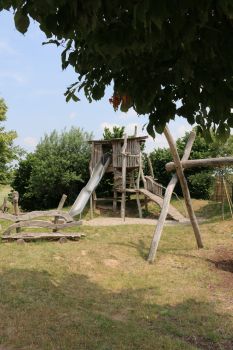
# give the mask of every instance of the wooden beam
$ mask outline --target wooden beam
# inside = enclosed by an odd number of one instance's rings
[[[124,143],[122,149],[122,186],[122,191],[121,208],[121,217],[125,222],[125,210],[126,194],[125,189],[126,191],[126,175],[127,157],[126,153],[127,143],[127,134],[125,134],[124,137]]]
[[[71,227],[82,225],[82,221],[75,221],[67,223],[59,224],[55,224],[49,221],[41,220],[31,220],[27,221],[23,221],[15,223],[11,225],[3,232],[3,236],[10,234],[10,232],[14,229],[26,227],[30,227],[43,228],[57,229],[57,230],[66,228]]]
[[[190,194],[188,186],[183,170],[177,149],[175,143],[171,134],[167,126],[166,126],[164,130],[164,133],[167,140],[169,144],[171,153],[172,154],[176,169],[176,172],[180,182],[183,194],[183,195],[187,209],[193,229],[195,235],[198,248],[202,248],[204,246],[203,245],[199,228],[197,220],[192,206]]]
[[[171,198],[175,187],[178,181],[178,178],[176,174],[174,174],[171,179],[166,189],[165,195],[164,196],[163,205],[161,211],[151,244],[148,258],[148,262],[153,263],[155,259],[158,246],[162,233],[166,218],[168,213]],[[182,160],[187,160],[190,155],[193,144],[195,139],[196,134],[193,130],[189,136],[189,138],[184,151],[184,156],[183,154]]]
[[[192,160],[181,161],[181,164],[184,169],[198,167],[216,167],[229,166],[233,166],[233,157],[219,157],[217,158],[196,159]],[[166,170],[169,171],[175,170],[175,164],[174,162],[170,162],[165,165]]]

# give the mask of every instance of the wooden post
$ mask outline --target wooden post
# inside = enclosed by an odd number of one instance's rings
[[[148,158],[147,156],[148,160],[148,162],[150,173],[150,174],[154,180],[154,173],[151,160],[148,154]]]
[[[198,248],[203,248],[203,245],[199,228],[197,220],[192,206],[190,194],[185,176],[184,175],[183,169],[181,163],[176,147],[175,143],[169,130],[167,126],[166,126],[164,130],[164,133],[169,144],[172,156],[175,164],[177,175],[179,179],[181,186],[183,194],[187,209],[196,239],[197,244]]]
[[[3,213],[7,212],[8,207],[7,204],[7,197],[4,197],[3,203],[1,207],[1,210]]]
[[[126,193],[126,175],[127,157],[126,153],[127,143],[127,136],[125,133],[124,138],[124,143],[122,149],[122,186],[122,191],[121,208],[121,217],[125,222],[125,211]]]
[[[116,212],[117,208],[117,191],[114,190],[113,195],[113,212]]]
[[[61,210],[63,207],[67,197],[67,195],[63,194],[60,200],[59,205],[58,204],[57,210]],[[57,224],[59,220],[60,217],[59,216],[55,216],[54,220],[54,224]],[[53,232],[57,232],[58,231],[57,229],[53,229]]]
[[[139,215],[139,218],[142,218],[142,212],[140,200],[139,193],[140,181],[141,171],[140,166],[141,168],[141,158],[139,155],[139,167],[138,174],[136,182],[136,198]]]
[[[91,193],[90,198],[90,217],[92,221],[93,218],[93,197]]]
[[[148,262],[153,263],[155,259],[159,242],[161,237],[166,218],[168,213],[171,197],[178,180],[177,174],[174,174],[171,179],[166,189],[166,190],[160,215],[158,221],[151,244],[148,258]],[[189,136],[188,142],[187,142],[182,159],[183,160],[185,160],[189,158],[191,152],[192,146],[194,142],[196,134],[193,130]]]
[[[15,216],[19,216],[19,205],[18,207],[19,193],[16,191],[13,192],[13,198],[12,196],[13,202],[14,214]],[[19,226],[17,229],[16,227],[16,231],[18,234],[21,230]],[[18,222],[17,220],[16,222]]]

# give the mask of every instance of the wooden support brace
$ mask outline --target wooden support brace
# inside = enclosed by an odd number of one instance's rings
[[[178,176],[181,186],[185,202],[190,219],[196,239],[198,248],[203,248],[203,245],[199,228],[197,220],[192,206],[190,194],[185,176],[183,170],[176,146],[171,134],[167,126],[166,126],[164,130],[164,133],[169,144],[172,156],[175,164],[177,176]]]
[[[171,197],[178,180],[177,174],[174,174],[171,179],[166,189],[166,190],[160,215],[158,221],[151,244],[148,258],[148,262],[153,263],[155,259],[158,246],[162,233],[166,218],[168,213]],[[182,160],[185,160],[189,158],[196,134],[193,130],[189,136],[189,138],[184,151],[184,156],[183,154]]]
[[[62,209],[67,198],[67,195],[63,194],[59,203],[59,206],[58,204],[57,210],[61,210]],[[57,224],[59,220],[60,217],[59,216],[55,216],[54,220],[54,224]],[[57,232],[57,231],[56,227],[54,230],[53,228],[53,232]]]

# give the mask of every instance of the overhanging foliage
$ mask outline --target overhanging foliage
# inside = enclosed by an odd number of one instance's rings
[[[185,117],[190,124],[197,123],[206,135],[213,124],[220,135],[227,136],[233,124],[233,117],[230,110],[233,106],[233,47],[232,43],[233,33],[233,0],[132,0],[117,0],[111,1],[95,0],[1,0],[0,10],[13,8],[16,28],[23,33],[27,31],[30,21],[30,17],[39,22],[41,30],[47,35],[49,42],[64,46],[62,57],[62,68],[72,66],[77,74],[77,81],[70,86],[66,93],[66,99],[79,100],[75,93],[83,89],[89,100],[100,100],[104,95],[106,86],[113,84],[114,96],[120,97],[120,108],[125,111],[132,106],[137,113],[149,115],[148,131],[152,136],[155,130],[162,133],[166,122],[178,115]]]

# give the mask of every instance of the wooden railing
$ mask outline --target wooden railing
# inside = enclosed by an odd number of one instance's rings
[[[151,176],[144,176],[146,183],[146,189],[154,194],[159,196],[162,197],[163,197],[163,191],[164,187],[153,179]]]

